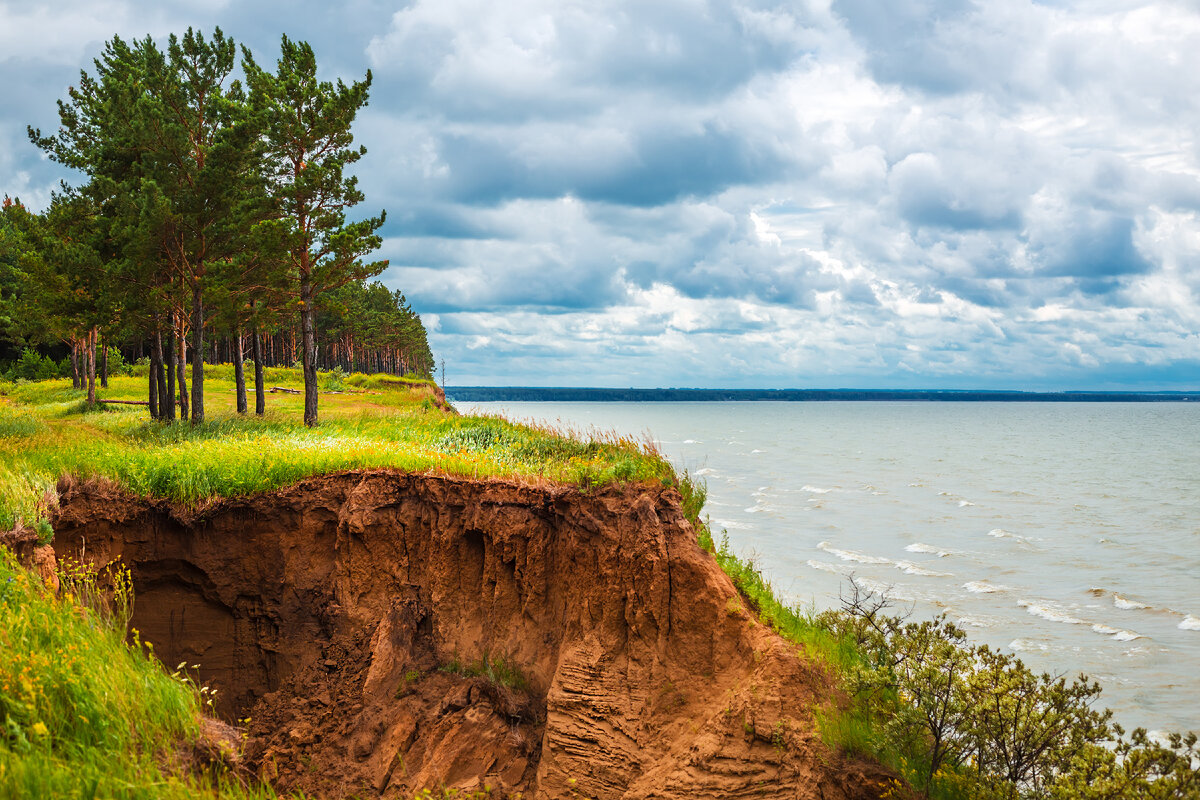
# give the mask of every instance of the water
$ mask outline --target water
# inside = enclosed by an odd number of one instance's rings
[[[1124,725],[1161,730],[1200,729],[1200,468],[1200,407],[1190,404],[866,403],[733,403],[475,403],[465,410],[653,436],[669,458],[707,480],[713,530],[727,529],[733,550],[753,557],[783,596],[798,604],[834,607],[850,573],[869,587],[885,587],[922,617],[945,611],[977,640],[1015,652],[1035,669],[1096,678],[1104,686],[1103,701]]]

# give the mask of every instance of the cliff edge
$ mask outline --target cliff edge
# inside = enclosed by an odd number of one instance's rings
[[[218,690],[216,712],[244,728],[244,763],[279,791],[300,790],[320,798],[353,795],[407,798],[423,788],[490,786],[503,796],[519,792],[529,798],[864,798],[881,796],[891,777],[878,766],[845,758],[822,743],[816,733],[813,708],[834,695],[827,672],[757,621],[712,557],[698,547],[674,489],[631,485],[594,490],[381,471],[358,471],[311,479],[277,492],[191,510],[129,496],[107,484],[63,482],[54,526],[56,555],[104,564],[120,558],[133,572],[136,594],[133,624],[167,664],[199,664],[198,678]]]

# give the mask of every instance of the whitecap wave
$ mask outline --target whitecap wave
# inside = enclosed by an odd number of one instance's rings
[[[751,529],[755,528],[754,524],[732,520],[728,520],[713,518],[711,520],[714,525],[724,528],[733,529]]]
[[[695,471],[695,476],[714,476],[717,474],[715,470],[706,467]]]
[[[1147,604],[1127,599],[1118,594],[1113,593],[1113,603],[1116,608],[1124,610],[1130,610],[1147,609],[1151,607]]]
[[[929,569],[909,561],[901,560],[892,563],[897,568],[908,574],[932,577],[953,577],[952,573],[938,571]]]
[[[1115,628],[1102,624],[1092,624],[1091,628],[1094,632],[1108,636],[1117,641],[1131,641],[1145,637],[1134,632]]]
[[[808,560],[806,563],[810,568],[839,575],[845,575],[850,572],[850,568],[846,566],[814,560]]]
[[[1044,643],[1022,638],[1018,638],[1009,643],[1009,647],[1016,652],[1043,651],[1049,651],[1049,646]]]
[[[1052,622],[1082,625],[1088,622],[1073,616],[1061,609],[1051,605],[1039,602],[1022,599],[1018,601],[1018,606],[1025,609],[1029,614],[1040,617]]]
[[[963,588],[972,593],[981,594],[987,594],[1000,592],[1005,590],[1005,587],[998,586],[985,581],[971,581],[963,584]]]
[[[1200,631],[1200,618],[1190,614],[1188,614],[1184,620],[1179,623],[1177,627],[1182,630]]]
[[[960,500],[958,503],[958,507],[962,508],[964,507],[975,506],[975,504],[969,501],[965,500]]]
[[[993,627],[992,623],[986,622],[978,618],[964,615],[957,617],[957,622],[961,625],[978,628],[988,628]]]
[[[801,487],[801,491],[804,491],[816,494],[825,494],[830,493],[833,489],[817,487],[806,484]]]
[[[683,444],[695,444],[702,443],[702,442],[692,439],[687,439],[683,441]]]
[[[764,450],[758,449],[753,449],[750,454],[761,454],[765,452]]]
[[[833,547],[829,542],[823,541],[818,544],[818,548],[845,561],[849,561],[867,564],[882,564],[893,565],[895,562],[888,558],[869,555],[855,551],[849,550],[845,550]]]
[[[941,549],[934,546],[918,542],[909,545],[904,549],[909,552],[931,554],[935,554],[940,558],[950,555],[951,551]]]
[[[847,550],[834,547],[827,541],[818,543],[818,548],[845,561],[875,565],[886,565],[902,571],[908,574],[930,577],[954,577],[951,573],[942,572],[929,569],[909,561],[902,560],[898,561],[884,557],[871,555],[852,550]]]

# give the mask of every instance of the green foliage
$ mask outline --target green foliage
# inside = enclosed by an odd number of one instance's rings
[[[442,671],[466,677],[482,677],[494,684],[518,691],[529,691],[529,682],[521,671],[506,658],[500,655],[489,653],[486,649],[480,658],[472,661],[463,661],[456,652],[447,663],[438,668]]]
[[[187,800],[201,795],[227,800],[276,797],[269,787],[246,786],[229,774],[200,778],[167,771],[175,750],[198,734],[198,719],[207,691],[178,671],[168,675],[153,655],[153,648],[133,633],[131,642],[125,636],[133,599],[128,570],[118,566],[101,575],[89,566],[66,564],[59,575],[63,587],[57,596],[44,588],[38,578],[19,566],[10,551],[0,546],[0,798],[67,797]]]
[[[321,388],[326,391],[344,391],[346,374],[339,364],[334,369],[324,373],[322,377]]]
[[[1194,735],[1172,737],[1166,745],[1154,742],[1139,728],[1127,739],[1109,711],[1095,709],[1101,687],[1082,675],[1073,680],[1032,671],[1013,655],[968,642],[965,633],[944,618],[914,622],[887,614],[890,599],[861,589],[852,579],[850,597],[843,599],[843,610],[822,613],[817,621],[837,636],[855,643],[859,657],[843,675],[856,700],[857,728],[873,728],[875,736],[859,736],[859,744],[895,766],[905,779],[928,796],[998,798],[1200,798],[1200,768]]]
[[[44,497],[62,475],[109,478],[139,495],[196,503],[215,497],[237,497],[280,488],[310,476],[351,469],[388,467],[417,472],[434,471],[471,477],[520,476],[529,480],[555,480],[584,486],[623,481],[665,482],[673,474],[669,464],[645,444],[613,435],[596,434],[585,441],[556,431],[489,418],[466,418],[431,407],[429,384],[392,379],[373,394],[329,395],[326,424],[319,430],[307,429],[294,413],[302,399],[295,395],[271,396],[279,408],[259,418],[233,414],[233,386],[223,376],[232,366],[210,367],[210,383],[227,405],[200,425],[172,425],[146,420],[142,409],[121,405],[87,406],[66,381],[9,385],[7,403],[0,401],[0,430],[14,434],[0,437],[0,523],[10,527],[19,519],[29,524],[44,517]],[[142,387],[141,379],[117,377],[110,381],[109,397],[136,397]],[[297,385],[301,378],[295,371],[280,371],[278,383]]]
[[[70,368],[69,361],[64,361],[61,365],[49,357],[40,355],[37,351],[31,348],[26,348],[22,353],[21,357],[4,373],[4,377],[9,380],[23,380],[38,381],[61,377],[69,373]]]

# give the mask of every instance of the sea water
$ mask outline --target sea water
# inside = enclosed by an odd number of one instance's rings
[[[1017,653],[1033,669],[1071,676],[1084,673],[1103,684],[1101,703],[1113,709],[1122,724],[1162,731],[1200,729],[1200,406],[1186,403],[751,402],[679,403],[471,403],[460,407],[514,418],[650,435],[668,458],[708,484],[707,510],[718,537],[723,528],[735,553],[753,558],[785,599],[804,606],[837,607],[852,574],[865,587],[887,593],[917,618],[945,612],[976,640]]]

